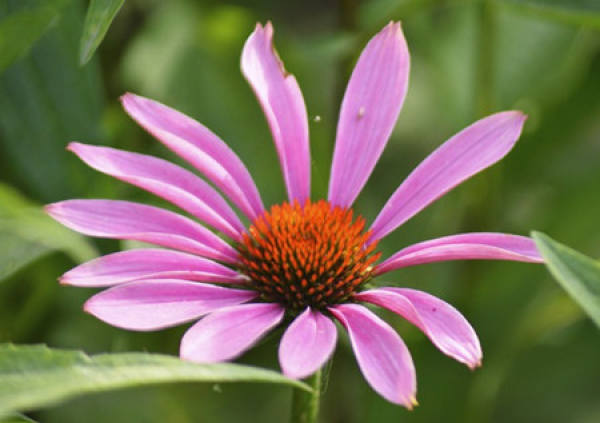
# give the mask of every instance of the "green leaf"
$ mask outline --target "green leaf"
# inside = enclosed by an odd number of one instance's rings
[[[81,34],[84,11],[80,1],[62,0],[69,2],[60,11],[60,24],[53,27],[35,44],[28,55],[5,70],[0,76],[0,181],[7,182],[25,192],[28,197],[44,202],[48,202],[83,195],[94,196],[90,191],[98,186],[92,181],[97,176],[73,155],[64,150],[68,142],[74,140],[95,144],[107,143],[107,136],[102,132],[103,92],[98,64],[92,64],[83,68],[79,67],[77,58],[78,40]],[[8,4],[31,4],[31,0],[10,0]],[[36,3],[54,4],[57,0],[36,0]],[[0,1],[0,9],[3,8],[4,1]]]
[[[600,28],[600,2],[597,0],[498,0],[503,4],[519,12],[576,25],[580,25],[597,28]]]
[[[125,0],[91,0],[85,19],[83,33],[80,42],[80,64],[84,66],[91,58],[103,39],[111,23],[122,6]]]
[[[135,353],[104,354],[89,356],[79,351],[52,349],[42,346],[18,346],[10,344],[0,344],[0,415],[12,412],[36,409],[70,399],[84,394],[152,384],[180,382],[202,382],[215,383],[240,382],[277,383],[311,391],[305,383],[286,378],[278,372],[233,363],[199,364],[182,361],[176,357],[155,354]]]
[[[586,312],[600,327],[600,263],[568,247],[553,240],[543,233],[533,232],[532,235],[543,258],[552,275]]]
[[[49,253],[52,249],[39,243],[31,242],[16,235],[0,231],[0,281],[4,280],[16,272],[30,263]]]
[[[1,420],[0,419],[0,423],[36,423],[35,421],[21,414],[12,414]]]
[[[3,17],[0,8],[0,17],[4,18],[0,22],[0,73],[14,62],[27,53],[31,47],[56,21],[59,17],[61,8],[70,0],[46,0],[33,5],[29,7],[25,7],[11,13]]]
[[[42,207],[28,200],[10,186],[0,183],[0,280],[2,280],[29,263],[52,251],[60,250],[64,252],[77,262],[85,261],[97,256],[97,251],[86,238],[66,228],[54,221],[44,213]]]

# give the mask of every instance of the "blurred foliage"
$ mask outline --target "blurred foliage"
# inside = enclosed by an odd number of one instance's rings
[[[600,28],[600,3],[596,0],[499,0],[522,12],[541,17],[565,22],[580,25]]]
[[[21,195],[10,186],[0,184],[0,235],[11,238],[16,242],[20,242],[29,245],[30,249],[23,248],[24,254],[33,254],[54,250],[61,250],[68,255],[74,262],[82,262],[94,258],[97,254],[95,247],[84,237],[49,219],[44,213],[40,205],[33,203]],[[3,260],[7,255],[2,255]],[[6,271],[6,266],[1,269]]]
[[[6,0],[0,4],[0,46],[0,72],[15,61],[28,52],[32,45],[59,19],[62,7],[70,0],[58,0],[32,1],[24,0],[19,2]]]
[[[447,138],[482,115],[517,107],[530,116],[518,146],[500,163],[457,188],[379,244],[385,256],[412,242],[462,231],[500,231],[525,234],[536,228],[596,258],[600,257],[600,233],[596,230],[600,213],[600,64],[599,3],[595,0],[374,0],[304,1],[128,0],[118,13],[94,57],[82,68],[79,63],[87,2],[68,0],[55,15],[20,21],[51,1],[0,0],[0,65],[0,138],[0,179],[30,205],[76,197],[120,198],[168,206],[154,197],[88,169],[63,149],[70,140],[109,145],[179,161],[137,126],[121,110],[117,97],[128,90],[157,99],[195,117],[218,134],[238,153],[254,177],[266,205],[285,199],[281,174],[265,119],[239,70],[240,49],[257,21],[273,20],[278,52],[301,85],[309,113],[313,164],[313,198],[325,197],[339,105],[352,65],[367,40],[389,20],[402,20],[412,57],[410,90],[390,143],[355,206],[370,221],[400,182],[424,157]],[[345,423],[399,421],[590,423],[600,421],[600,338],[595,327],[541,266],[518,263],[459,262],[434,264],[396,271],[381,281],[426,290],[452,303],[466,315],[478,332],[485,353],[483,367],[473,373],[439,353],[421,333],[390,313],[385,316],[401,333],[413,355],[417,371],[420,405],[412,413],[386,402],[366,386],[344,336],[335,354],[329,386],[323,398],[322,422]],[[94,290],[57,286],[56,278],[84,257],[50,252],[80,245],[66,232],[53,234],[54,246],[29,235],[44,231],[18,212],[0,229],[3,255],[1,274],[10,275],[0,286],[0,341],[39,343],[94,352],[146,351],[176,355],[183,327],[152,333],[132,333],[108,326],[81,312],[81,304]],[[192,384],[140,388],[82,398],[30,416],[42,422],[208,422],[231,421],[281,422],[289,415],[290,389],[278,386]],[[240,362],[276,369],[277,334],[241,358]],[[118,242],[95,241],[99,252],[118,250]],[[4,221],[5,203],[0,200],[0,222]]]

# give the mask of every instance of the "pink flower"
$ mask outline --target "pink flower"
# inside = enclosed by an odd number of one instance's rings
[[[527,237],[495,233],[469,233],[438,238],[406,247],[377,265],[377,242],[458,184],[504,157],[519,138],[526,116],[516,111],[501,112],[478,121],[445,142],[418,166],[393,194],[367,231],[363,217],[353,218],[351,207],[381,155],[402,107],[408,83],[409,55],[399,22],[389,24],[367,44],[355,67],[342,102],[327,201],[310,202],[310,157],[306,108],[295,78],[286,72],[272,46],[273,27],[258,25],[243,47],[241,69],[257,95],[273,135],[290,201],[266,211],[254,182],[243,163],[225,143],[198,122],[157,102],[128,93],[122,97],[124,109],[145,129],[202,173],[253,223],[247,229],[218,191],[189,171],[161,159],[115,149],[72,143],[68,148],[95,169],[149,191],[169,201],[228,238],[228,243],[194,220],[163,209],[130,202],[106,200],[73,200],[47,205],[47,212],[64,225],[90,236],[135,240],[159,245],[168,249],[140,249],[114,253],[83,264],[62,275],[61,282],[80,287],[112,287],[92,297],[85,305],[85,310],[111,325],[133,330],[154,330],[197,320],[182,338],[180,354],[183,359],[204,363],[235,359],[288,316],[293,319],[280,341],[279,359],[284,375],[303,379],[320,368],[334,352],[337,335],[334,318],[347,330],[358,364],[370,386],[389,401],[411,407],[415,403],[416,377],[411,355],[401,338],[391,327],[360,303],[371,303],[395,312],[420,328],[442,352],[474,369],[483,359],[479,341],[470,323],[453,307],[432,295],[412,289],[391,287],[367,289],[365,283],[392,270],[424,263],[466,259],[491,259],[542,262],[533,242]]]

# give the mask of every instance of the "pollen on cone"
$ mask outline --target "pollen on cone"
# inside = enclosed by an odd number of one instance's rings
[[[332,206],[324,200],[313,203],[307,201],[302,207],[299,203],[275,205],[256,220],[237,247],[240,253],[241,271],[251,279],[252,286],[262,294],[263,299],[283,303],[293,310],[301,310],[309,306],[319,309],[345,300],[372,276],[373,264],[380,256],[375,252],[376,242],[366,245],[371,233],[364,231],[366,221],[361,217],[354,219],[352,210]]]

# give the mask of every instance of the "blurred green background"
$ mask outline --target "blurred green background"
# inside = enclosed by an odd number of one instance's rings
[[[106,198],[134,200],[169,207],[164,201],[89,169],[64,149],[68,141],[103,144],[180,161],[133,123],[121,108],[117,98],[127,90],[153,98],[189,114],[216,132],[238,153],[252,173],[267,206],[286,199],[279,166],[265,119],[239,68],[240,49],[257,22],[274,21],[276,46],[287,67],[299,80],[309,112],[313,166],[313,199],[325,197],[339,105],[352,65],[367,40],[390,20],[401,20],[412,56],[409,94],[395,130],[380,161],[354,208],[371,221],[396,187],[417,164],[446,139],[481,116],[505,109],[521,109],[530,116],[517,147],[499,164],[463,184],[380,243],[384,256],[419,240],[465,231],[498,231],[522,234],[537,229],[596,258],[600,257],[600,5],[597,0],[524,1],[394,0],[306,0],[302,1],[126,0],[94,58],[84,66],[79,65],[79,43],[87,1],[48,0],[46,14],[28,17],[33,29],[42,26],[41,37],[30,50],[18,52],[12,40],[0,38],[0,52],[5,56],[15,47],[15,60],[0,63],[0,342],[45,343],[54,347],[83,349],[87,352],[150,351],[176,355],[184,327],[153,333],[132,333],[113,328],[82,312],[81,305],[95,290],[58,286],[57,277],[74,265],[95,255],[132,247],[129,243],[84,239],[58,227],[40,212],[40,204],[71,198]],[[568,422],[591,423],[600,421],[600,337],[598,331],[540,265],[497,262],[456,262],[421,266],[388,274],[383,283],[420,288],[449,301],[465,314],[479,334],[484,352],[483,367],[473,372],[438,352],[422,333],[392,315],[383,313],[401,334],[412,352],[417,370],[419,407],[411,412],[386,402],[366,385],[344,336],[335,353],[329,386],[324,396],[321,422]],[[291,388],[266,385],[224,385],[178,384],[95,395],[31,414],[39,422],[282,422],[288,418]],[[276,333],[239,361],[277,369],[276,352],[280,333]],[[0,19],[40,4],[32,0],[0,0]],[[6,21],[0,22],[0,34],[8,34]]]

